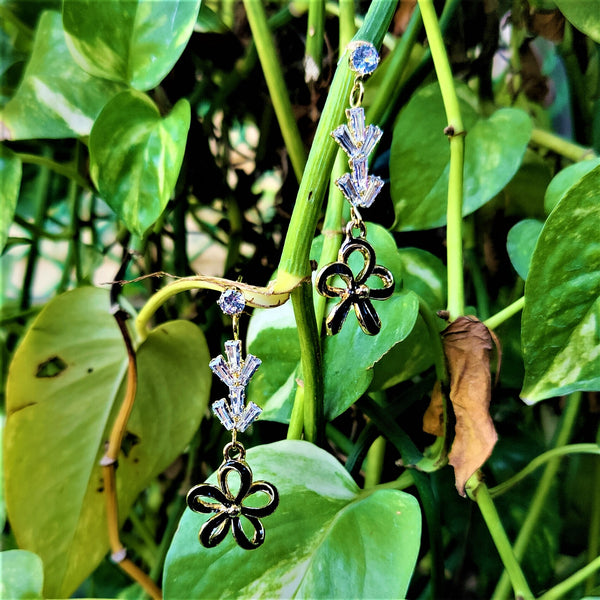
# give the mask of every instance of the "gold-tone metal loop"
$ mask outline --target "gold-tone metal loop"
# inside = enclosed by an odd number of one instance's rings
[[[238,341],[239,337],[239,314],[234,314],[232,317],[232,325],[234,340]]]
[[[242,461],[245,459],[246,451],[244,447],[241,443],[236,441],[232,441],[225,446],[223,450],[223,454],[225,461],[233,460]],[[235,452],[235,455],[232,455],[232,452]]]
[[[352,108],[357,108],[361,106],[363,100],[364,94],[364,84],[360,78],[356,77],[354,81],[354,84],[350,94],[350,98],[349,103]]]
[[[353,230],[358,229],[360,233],[359,234],[360,239],[366,239],[366,226],[364,222],[360,219],[353,219],[348,222],[345,228],[345,234],[347,239],[353,238]]]

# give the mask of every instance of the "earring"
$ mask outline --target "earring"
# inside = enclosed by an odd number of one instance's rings
[[[341,298],[339,302],[330,312],[325,322],[328,334],[338,334],[351,308],[353,308],[361,328],[366,334],[375,335],[381,330],[381,322],[371,300],[387,300],[394,292],[394,277],[387,268],[376,264],[375,250],[366,240],[366,227],[358,208],[369,208],[384,185],[383,179],[368,173],[368,158],[382,136],[383,131],[372,123],[366,127],[364,110],[361,106],[364,93],[363,80],[375,70],[379,62],[379,55],[372,44],[362,41],[355,41],[348,46],[350,68],[355,74],[354,84],[350,94],[350,108],[346,109],[347,124],[340,125],[330,134],[348,156],[351,171],[338,178],[335,183],[351,206],[351,219],[345,229],[345,238],[338,253],[338,260],[321,268],[316,277],[316,289],[322,295],[329,298]],[[349,257],[354,252],[361,254],[364,261],[361,271],[355,277],[348,263]],[[380,288],[369,288],[366,281],[372,276],[380,278],[384,286]],[[332,286],[328,281],[338,275],[345,284],[344,288]],[[358,230],[358,237],[354,237],[354,230]]]
[[[279,504],[278,491],[273,484],[263,481],[253,481],[252,471],[245,460],[246,450],[237,439],[238,432],[244,432],[262,411],[254,402],[245,403],[245,389],[253,375],[261,364],[261,359],[249,354],[242,360],[242,342],[238,338],[239,316],[245,308],[245,301],[242,292],[230,288],[222,293],[218,303],[224,313],[232,317],[234,339],[225,342],[226,360],[222,354],[211,360],[208,366],[229,389],[228,401],[223,398],[213,403],[212,411],[226,429],[232,433],[232,440],[223,449],[224,459],[217,472],[218,486],[205,483],[194,487],[187,493],[187,504],[194,512],[210,514],[215,513],[200,529],[199,540],[204,547],[211,548],[223,541],[231,528],[235,540],[240,547],[249,550],[257,548],[265,541],[265,531],[260,519],[273,513]],[[263,507],[244,506],[244,501],[257,492],[267,495],[268,501]],[[239,487],[237,493],[231,490],[228,480],[230,473],[236,473],[239,477]],[[242,516],[252,528],[252,537],[248,536],[242,525]]]

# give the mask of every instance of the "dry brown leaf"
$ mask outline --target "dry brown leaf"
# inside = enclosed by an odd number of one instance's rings
[[[450,398],[456,418],[455,435],[449,457],[450,464],[454,467],[456,487],[461,496],[465,496],[465,483],[480,468],[490,455],[497,440],[497,435],[489,411],[491,392],[490,355],[493,345],[490,332],[484,324],[474,317],[459,317],[442,332],[443,342],[450,378]]]
[[[423,417],[423,431],[430,434],[440,437],[444,436],[444,419],[443,398],[440,381],[436,381],[431,396],[430,403]]]

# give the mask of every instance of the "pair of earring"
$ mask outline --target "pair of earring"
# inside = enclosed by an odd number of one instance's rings
[[[326,319],[326,327],[329,334],[338,334],[352,307],[362,329],[366,334],[375,335],[381,330],[381,323],[371,300],[387,300],[394,292],[394,279],[389,269],[376,264],[375,250],[366,240],[367,229],[358,209],[370,207],[383,187],[383,180],[369,173],[368,159],[382,135],[382,130],[373,125],[366,126],[364,110],[361,106],[364,92],[364,79],[374,71],[379,62],[379,56],[372,44],[360,41],[350,44],[349,65],[355,76],[346,115],[349,123],[338,126],[331,134],[347,155],[350,171],[336,180],[336,185],[350,204],[351,219],[346,226],[344,239],[338,253],[338,260],[321,268],[316,277],[316,289],[322,296],[340,299]],[[237,438],[237,434],[244,432],[261,413],[261,409],[253,402],[246,403],[245,388],[262,362],[251,354],[242,359],[242,342],[238,338],[238,321],[245,307],[244,296],[234,288],[222,293],[218,303],[224,313],[233,317],[233,339],[225,342],[225,357],[220,355],[209,363],[211,370],[229,389],[228,399],[222,398],[211,405],[213,412],[227,430],[231,431],[232,439],[223,449],[224,459],[217,471],[218,486],[205,483],[195,486],[188,492],[187,503],[192,511],[213,515],[203,525],[199,533],[200,542],[206,547],[214,547],[224,540],[230,529],[237,544],[244,549],[256,549],[264,542],[265,532],[261,519],[273,513],[279,504],[279,496],[275,485],[265,481],[253,481],[252,471],[245,460],[246,450]],[[256,493],[263,493],[268,501],[261,507],[244,506],[244,500]],[[364,265],[356,277],[349,265],[350,256],[357,251],[363,258]],[[228,479],[233,472],[239,476],[239,487],[236,493],[231,490]],[[370,276],[379,277],[384,287],[372,289],[366,285]],[[250,523],[253,532],[250,537],[243,528],[241,516]],[[338,276],[346,287],[333,286],[332,282]]]

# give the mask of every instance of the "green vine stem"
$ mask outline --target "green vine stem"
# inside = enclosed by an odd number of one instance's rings
[[[308,16],[306,42],[304,65],[305,71],[305,80],[307,83],[316,81],[319,79],[322,67],[322,53],[324,37],[325,13],[325,0],[311,0],[308,5]]]
[[[450,145],[450,164],[448,188],[447,223],[447,266],[448,288],[448,311],[452,320],[464,313],[464,288],[462,230],[463,175],[465,135],[457,96],[449,61],[442,37],[440,27],[432,0],[418,0],[424,26],[431,52],[434,66],[440,87],[448,123],[444,133],[448,136]]]
[[[597,556],[593,561],[566,579],[549,590],[537,599],[540,600],[558,600],[565,597],[568,592],[594,574],[600,569],[600,556]]]
[[[139,313],[135,322],[136,333],[141,341],[147,337],[147,328],[152,317],[159,308],[169,299],[179,293],[193,290],[208,289],[222,292],[227,289],[236,288],[243,294],[247,305],[252,307],[269,308],[280,306],[288,300],[293,288],[275,292],[271,283],[268,287],[259,287],[222,278],[203,276],[193,276],[179,279],[167,285],[151,296]],[[163,273],[158,273],[149,276],[164,276],[169,274]],[[132,283],[148,276],[131,281],[118,283]],[[297,280],[296,287],[303,281]]]
[[[593,158],[596,154],[593,149],[581,146],[567,140],[547,131],[540,129],[533,129],[531,136],[530,143],[546,148],[563,156],[575,162]]]
[[[386,443],[385,437],[379,435],[375,440],[367,452],[366,463],[366,468],[364,485],[365,489],[372,488],[378,485],[380,481],[383,468],[383,463],[385,455]]]
[[[433,346],[433,350],[435,365],[436,376],[443,386],[448,386],[449,379],[444,351],[439,329],[437,326],[438,320],[425,300],[419,296],[419,314],[422,318],[428,330],[430,342]]]
[[[589,530],[588,559],[591,563],[600,553],[600,460],[596,460],[593,476],[593,485],[592,512]],[[594,573],[587,578],[585,589],[586,595],[591,595],[595,587],[596,577]],[[597,437],[597,445],[600,449],[600,428]]]
[[[290,428],[297,440],[298,433],[303,429],[307,441],[317,443],[321,440],[323,432],[323,382],[319,332],[316,325],[313,301],[312,286],[310,281],[305,281],[291,293],[300,345],[302,373],[302,382],[298,385],[296,398],[290,424]],[[302,410],[296,408],[296,402],[300,403]],[[303,425],[299,425],[302,418]]]
[[[352,72],[342,56],[333,79],[314,138],[297,196],[278,269],[275,291],[293,288],[298,281],[310,274],[309,253],[317,222],[320,216],[322,203],[337,150],[336,144],[331,141],[329,133],[343,121],[344,110],[347,105],[353,79]],[[362,26],[354,38],[368,41],[379,47],[395,11],[396,5],[388,0],[373,0]],[[246,0],[246,4],[260,4],[251,0]]]
[[[467,492],[470,498],[476,502],[484,519],[513,587],[515,598],[522,600],[535,600],[512,548],[488,489],[481,479],[482,475],[478,472],[467,481]]]
[[[550,461],[560,457],[578,454],[591,454],[600,455],[600,447],[594,443],[581,443],[557,447],[541,454],[531,461],[526,467],[504,482],[490,489],[490,495],[494,498],[503,494],[513,487],[537,469]]]
[[[412,51],[422,27],[422,21],[419,7],[416,5],[405,32],[387,60],[387,67],[377,93],[367,113],[367,122],[379,124],[383,122],[384,116],[397,95],[402,76],[409,61]]]
[[[484,321],[484,323],[488,329],[494,329],[507,320],[522,310],[525,303],[525,298],[523,296],[494,315]]]
[[[303,175],[306,159],[304,147],[296,122],[280,65],[278,61],[278,54],[269,27],[263,3],[255,0],[244,0],[244,5],[259,57],[281,131],[296,176],[299,182]]]
[[[32,164],[48,168],[50,170],[75,182],[81,187],[86,190],[91,190],[90,183],[82,176],[80,174],[77,169],[69,165],[59,163],[45,156],[41,156],[25,153],[17,153],[17,157],[25,164]]]
[[[514,555],[519,562],[523,557],[555,479],[560,463],[558,458],[553,458],[547,465],[534,494],[525,519],[522,525],[514,545]],[[579,409],[581,401],[581,392],[577,392],[568,397],[565,409],[561,418],[555,439],[555,447],[563,447],[568,443]],[[502,574],[491,600],[502,600],[508,597],[509,591],[509,585],[507,573]]]

